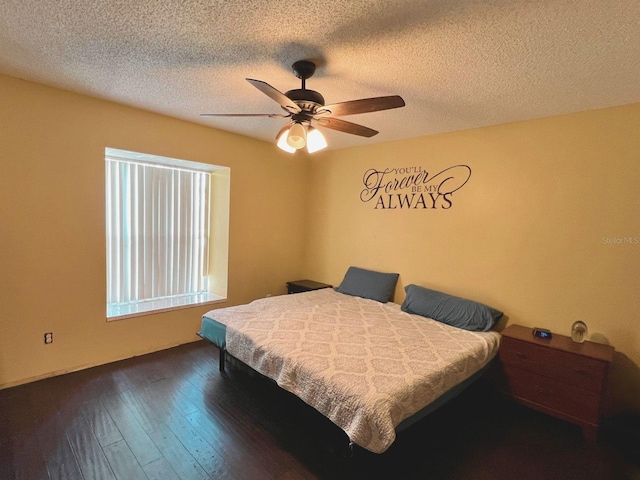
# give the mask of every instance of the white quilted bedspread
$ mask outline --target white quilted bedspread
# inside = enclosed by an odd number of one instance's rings
[[[501,337],[495,332],[469,332],[418,316],[402,312],[398,306],[341,294],[330,288],[316,291],[257,300],[247,305],[214,310],[205,315],[227,326],[227,349],[229,353],[271,379],[315,408],[344,430],[353,442],[373,452],[382,453],[395,441],[395,428],[400,422],[423,408],[485,366],[496,355]]]

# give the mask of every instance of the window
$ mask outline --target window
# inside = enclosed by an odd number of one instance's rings
[[[105,153],[106,175],[107,295],[107,318],[136,315],[219,300],[226,298],[229,183],[229,168],[107,148]]]

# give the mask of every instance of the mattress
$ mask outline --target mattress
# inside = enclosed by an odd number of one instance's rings
[[[498,350],[500,335],[496,332],[469,332],[423,317],[402,312],[399,306],[342,294],[330,289],[315,291],[256,300],[250,304],[214,310],[204,314],[201,335],[311,405],[343,429],[353,442],[375,453],[382,453],[393,443],[398,428],[408,424],[420,412],[425,412],[462,387],[488,364]]]

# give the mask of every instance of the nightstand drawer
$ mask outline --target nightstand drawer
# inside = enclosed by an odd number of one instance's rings
[[[535,375],[508,365],[504,365],[504,370],[507,375],[509,392],[514,397],[558,411],[583,421],[597,424],[599,419],[600,393],[591,392],[539,375]]]
[[[573,354],[527,342],[505,337],[502,341],[500,356],[502,363],[506,366],[514,367],[570,385],[594,392],[600,392],[607,372],[607,363],[582,356]]]
[[[518,325],[511,325],[501,332],[502,338],[499,354],[503,369],[505,381],[504,387],[507,393],[520,403],[556,417],[576,423],[581,426],[586,437],[595,440],[602,411],[603,400],[606,392],[606,378],[609,365],[613,358],[614,350],[612,346],[589,342],[579,343],[573,342],[570,337],[554,334],[552,338],[543,340],[533,336],[531,328]]]

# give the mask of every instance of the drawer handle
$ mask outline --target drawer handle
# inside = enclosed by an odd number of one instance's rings
[[[584,376],[589,374],[588,373],[586,370],[578,368],[574,368],[573,370],[575,374],[582,375]]]
[[[515,354],[518,358],[522,359],[526,359],[527,357],[528,356],[524,353],[520,352],[516,352]]]

